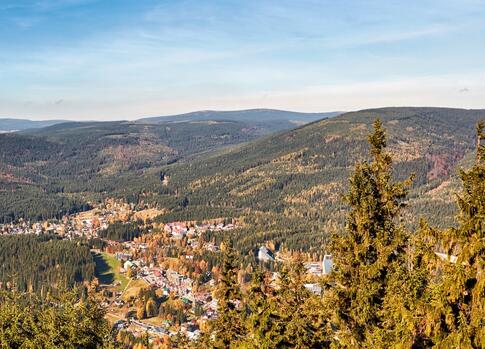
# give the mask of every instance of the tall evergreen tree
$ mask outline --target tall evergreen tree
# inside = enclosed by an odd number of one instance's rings
[[[458,197],[459,212],[458,219],[458,227],[447,230],[440,236],[445,256],[440,264],[441,275],[439,281],[432,289],[434,311],[429,314],[429,330],[437,348],[485,348],[485,200],[485,142],[484,123],[480,122],[477,127],[477,139],[476,160],[474,166],[468,170],[461,170],[460,175],[463,186],[462,192]]]
[[[319,310],[319,299],[304,287],[304,283],[306,270],[302,261],[298,260],[289,266],[288,270],[283,269],[280,274],[276,296],[276,300],[279,311],[280,321],[283,331],[283,337],[279,344],[276,348],[323,348],[328,346],[323,328],[326,325],[322,318],[322,314]]]
[[[391,180],[392,162],[390,155],[385,152],[386,137],[380,121],[376,120],[374,124],[374,131],[369,137],[372,158],[372,162],[365,161],[358,164],[351,177],[349,191],[345,198],[351,209],[348,215],[345,233],[333,237],[331,245],[336,269],[332,277],[332,286],[326,292],[325,301],[331,312],[331,334],[336,346],[353,348],[366,347],[387,347],[388,343],[384,331],[385,315],[383,314],[384,302],[389,285],[390,278],[403,262],[402,260],[406,246],[406,233],[397,221],[402,202],[406,195],[410,180],[396,183]]]
[[[264,349],[275,348],[282,339],[283,335],[283,328],[280,323],[279,309],[277,304],[272,296],[266,292],[266,282],[264,273],[260,270],[253,272],[251,284],[245,298],[245,302],[247,314],[245,324],[247,335],[245,341],[241,344],[241,348],[254,349],[259,348]]]
[[[34,294],[12,293],[4,290],[0,294],[0,347],[5,348],[87,348],[115,348],[110,331],[110,327],[104,318],[105,312],[99,305],[92,295],[80,300],[77,291],[66,292],[59,297],[50,295],[42,299]]]
[[[226,243],[222,245],[223,258],[222,261],[221,276],[217,287],[215,293],[218,303],[218,316],[210,325],[209,331],[203,336],[197,347],[219,348],[223,349],[228,348],[238,348],[240,341],[244,338],[246,334],[244,326],[244,314],[242,304],[242,297],[239,286],[237,282],[238,264],[234,250]]]

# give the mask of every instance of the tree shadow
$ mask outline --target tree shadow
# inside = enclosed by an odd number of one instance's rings
[[[95,271],[95,275],[98,279],[101,284],[111,284],[113,283],[115,278],[115,274],[111,271],[111,268],[107,262],[102,254],[98,253],[94,253],[93,258],[96,264]]]

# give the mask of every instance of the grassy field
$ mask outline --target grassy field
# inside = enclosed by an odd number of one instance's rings
[[[118,281],[121,283],[117,287],[118,291],[123,291],[128,283],[129,279],[124,275],[119,272],[121,264],[114,256],[106,253],[94,253],[93,257],[96,264],[95,275],[99,280],[101,284],[112,284]]]

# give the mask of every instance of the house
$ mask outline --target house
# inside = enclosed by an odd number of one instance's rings
[[[321,295],[322,291],[322,287],[317,284],[313,283],[307,283],[309,284],[304,284],[304,287],[314,294]]]
[[[456,264],[457,260],[458,260],[458,256],[454,255],[449,255],[444,253],[436,252],[435,251],[435,255],[440,258],[440,259],[444,261],[448,261],[452,263],[452,264]]]
[[[305,264],[305,268],[306,268],[308,273],[312,275],[321,276],[323,273],[322,267],[322,263],[318,262],[310,262]]]
[[[123,265],[123,269],[126,270],[127,270],[133,267],[134,264],[130,261],[126,261]]]
[[[115,255],[116,259],[120,261],[124,261],[129,260],[132,258],[132,254],[120,252],[116,252]]]
[[[272,252],[264,246],[261,246],[258,252],[258,260],[265,262],[270,261],[274,261],[274,257]]]

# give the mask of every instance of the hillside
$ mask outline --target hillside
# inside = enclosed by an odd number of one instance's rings
[[[237,216],[248,224],[234,238],[236,244],[247,251],[266,239],[285,243],[288,247],[306,249],[320,242],[324,242],[328,231],[340,229],[345,208],[342,203],[341,196],[347,186],[349,171],[356,162],[363,159],[368,147],[366,139],[375,118],[381,118],[388,132],[389,144],[395,163],[395,177],[401,179],[415,173],[414,185],[409,199],[412,203],[413,212],[407,211],[407,222],[416,224],[419,218],[415,212],[423,212],[433,223],[442,225],[451,223],[455,209],[452,192],[456,189],[456,166],[462,161],[466,162],[467,155],[474,147],[474,128],[477,121],[485,115],[485,110],[468,110],[437,108],[385,108],[347,113],[331,119],[315,122],[290,131],[258,140],[228,152],[196,161],[168,166],[162,169],[163,174],[168,180],[168,185],[163,188],[164,195],[157,194],[152,198],[163,207],[170,207],[173,211],[160,218],[163,222],[178,219],[202,219],[221,216]]]
[[[271,240],[292,249],[312,249],[325,243],[328,231],[341,230],[345,208],[340,197],[346,187],[350,169],[365,156],[367,149],[366,138],[374,118],[381,118],[388,133],[390,147],[395,163],[395,177],[401,179],[416,173],[414,185],[409,198],[413,211],[406,211],[406,223],[418,223],[420,212],[429,218],[432,224],[446,225],[451,223],[455,210],[453,193],[456,189],[456,165],[467,163],[474,144],[474,125],[485,114],[485,110],[471,110],[436,108],[384,108],[349,113],[305,125],[296,129],[257,139],[261,135],[243,122],[227,121],[197,122],[166,122],[158,124],[145,124],[126,122],[61,124],[38,130],[0,136],[0,169],[2,189],[0,197],[0,211],[5,222],[18,217],[44,218],[84,209],[88,201],[108,196],[123,197],[131,202],[161,206],[168,212],[158,220],[166,222],[180,219],[197,220],[225,217],[238,217],[245,227],[231,235],[240,250],[248,252],[264,241]]]
[[[73,122],[58,124],[44,128],[0,135],[0,221],[4,220],[9,221],[18,217],[33,218],[46,218],[50,216],[78,210],[90,199],[118,190],[132,193],[127,189],[131,185],[121,181],[120,176],[124,176],[128,182],[134,182],[148,169],[176,162],[186,157],[218,148],[251,140],[260,136],[260,130],[245,122],[226,121],[197,122],[169,122],[157,124],[139,124],[128,122]]]

